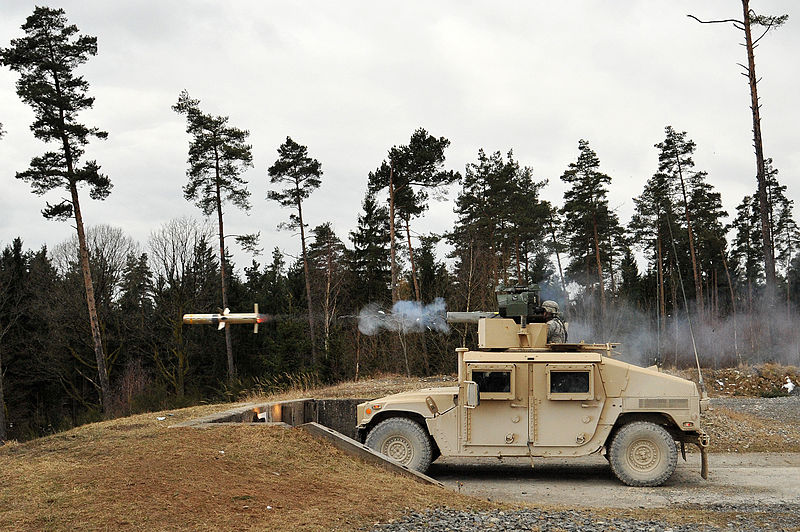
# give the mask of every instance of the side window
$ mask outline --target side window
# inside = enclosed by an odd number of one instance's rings
[[[593,364],[575,364],[571,365],[547,364],[548,399],[555,400],[593,400],[594,394]]]
[[[478,384],[481,400],[488,399],[514,399],[514,369],[514,365],[500,365],[470,364],[468,368],[468,380],[472,380]]]

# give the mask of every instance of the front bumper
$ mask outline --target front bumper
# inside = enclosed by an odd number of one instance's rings
[[[686,461],[685,444],[688,443],[696,445],[700,451],[701,457],[701,476],[704,480],[708,478],[708,452],[707,450],[710,442],[710,438],[708,434],[701,430],[694,432],[689,432],[680,434],[681,452],[684,461]]]

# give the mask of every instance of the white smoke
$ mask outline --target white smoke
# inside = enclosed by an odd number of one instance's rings
[[[429,330],[444,333],[448,333],[450,329],[446,321],[446,305],[443,298],[436,298],[431,304],[425,304],[415,301],[397,301],[388,313],[380,309],[379,305],[373,304],[368,305],[361,310],[358,317],[359,321],[359,330],[362,334],[373,335],[383,330],[401,333],[423,332]]]

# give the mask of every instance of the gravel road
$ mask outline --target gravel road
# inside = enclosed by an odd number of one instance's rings
[[[743,397],[716,397],[711,399],[711,405],[723,407],[734,411],[741,412],[757,416],[761,418],[792,424],[800,425],[800,395],[793,395],[793,396],[769,398]]]
[[[570,531],[594,532],[607,531],[678,532],[699,531],[800,531],[800,498],[796,493],[800,488],[800,455],[788,453],[757,453],[725,454],[711,455],[711,479],[702,482],[696,474],[697,465],[687,464],[679,469],[667,485],[660,488],[629,488],[621,485],[606,471],[607,465],[603,462],[572,465],[566,469],[545,464],[534,469],[493,467],[496,475],[479,466],[463,466],[437,462],[431,473],[451,487],[457,486],[461,491],[496,501],[535,504],[540,502],[577,508],[557,511],[540,509],[480,511],[464,511],[437,509],[422,513],[412,513],[398,521],[374,526],[374,532],[521,530],[545,532]],[[712,398],[711,405],[777,422],[779,429],[795,432],[794,426],[800,427],[800,396],[771,398],[731,397]],[[624,510],[608,510],[608,506],[654,509],[656,519],[622,517]],[[714,517],[705,522],[680,518],[681,512],[695,510]],[[671,514],[673,518],[668,520],[660,516]]]
[[[745,532],[780,531],[800,531],[797,515],[800,510],[800,503],[757,508],[737,507],[730,505],[722,505],[711,510],[730,514],[730,519],[722,526],[695,523],[687,524],[672,524],[658,520],[644,520],[625,518],[597,518],[588,512],[571,510],[563,511],[545,511],[532,509],[515,511],[494,511],[474,512],[439,509],[423,513],[413,513],[401,520],[391,523],[376,526],[373,531],[409,532],[414,531],[515,531],[564,532],[568,531],[593,532],[619,531],[668,532],[710,531],[741,531]]]

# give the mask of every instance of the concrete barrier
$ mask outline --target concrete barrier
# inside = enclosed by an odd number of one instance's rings
[[[358,404],[367,400],[354,398],[344,399],[316,399],[305,398],[295,400],[257,404],[253,403],[244,404],[221,412],[173,425],[171,427],[184,427],[207,428],[223,425],[265,425],[289,427],[299,427],[318,438],[325,439],[344,452],[366,461],[423,483],[443,486],[440,482],[405,466],[384,455],[374,451],[356,440],[356,408]]]
[[[363,444],[336,431],[315,422],[310,422],[299,426],[299,428],[318,438],[327,440],[337,448],[348,454],[359,458],[367,462],[422,483],[445,487],[442,483],[415,470],[409,468],[384,455],[377,452]]]

